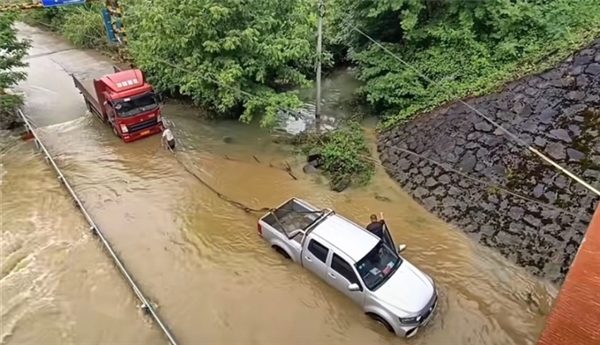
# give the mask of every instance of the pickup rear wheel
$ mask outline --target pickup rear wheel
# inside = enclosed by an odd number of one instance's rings
[[[387,329],[389,332],[394,333],[394,331],[390,324],[388,322],[378,315],[371,313],[367,313],[368,316]]]
[[[287,259],[291,259],[290,257],[285,250],[284,250],[280,247],[275,245],[271,247],[285,258]]]

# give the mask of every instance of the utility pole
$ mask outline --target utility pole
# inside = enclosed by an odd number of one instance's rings
[[[315,125],[316,133],[320,135],[321,119],[321,76],[322,44],[322,24],[323,18],[325,14],[325,8],[323,0],[319,0],[318,5],[318,28],[317,51],[317,63],[316,82],[315,121]]]

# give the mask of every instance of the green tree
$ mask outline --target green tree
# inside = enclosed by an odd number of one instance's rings
[[[464,0],[442,1],[418,0],[331,0],[341,9],[334,20],[337,27],[338,38],[349,46],[349,56],[359,66],[359,78],[365,83],[358,93],[392,125],[418,112],[427,111],[443,103],[463,97],[490,91],[501,83],[540,68],[542,60],[551,64],[600,35],[600,7],[597,0],[530,0],[500,0],[480,1]],[[356,26],[434,81],[432,86],[351,27]]]
[[[241,120],[248,121],[258,114],[264,115],[262,124],[267,126],[273,125],[281,108],[292,109],[300,106],[301,102],[295,92],[289,90],[293,87],[310,85],[309,78],[314,73],[316,33],[316,3],[309,0],[255,0],[251,1],[237,0],[172,0],[154,1],[143,0],[133,2],[126,11],[125,21],[129,31],[131,54],[137,65],[145,71],[158,90],[191,97],[196,103],[213,109],[222,114],[241,115]],[[236,90],[242,90],[258,97],[251,96]]]
[[[19,40],[17,37],[17,31],[14,25],[16,17],[13,13],[0,13],[0,114],[2,125],[10,127],[14,124],[16,118],[14,113],[15,109],[21,105],[23,101],[20,96],[6,93],[5,90],[14,87],[21,81],[26,79],[27,74],[21,69],[29,65],[24,60],[31,45],[30,40]]]

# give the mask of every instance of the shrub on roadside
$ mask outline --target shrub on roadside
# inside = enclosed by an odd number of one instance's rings
[[[0,13],[0,126],[7,128],[13,127],[17,121],[15,110],[24,103],[22,99],[19,95],[13,94],[7,91],[17,85],[20,81],[25,80],[27,73],[21,70],[14,70],[28,66],[24,59],[32,43],[27,40],[19,40],[17,37],[17,31],[14,25],[17,16],[13,13]]]
[[[363,132],[363,128],[360,123],[351,121],[346,128],[339,129],[332,131],[326,132],[319,136],[315,135],[307,135],[304,142],[301,146],[303,153],[307,154],[312,153],[320,153],[323,160],[323,164],[322,168],[323,172],[330,180],[333,185],[345,180],[349,181],[352,185],[363,185],[368,183],[374,175],[375,169],[369,146]]]
[[[23,14],[22,19],[27,24],[45,29],[49,29],[58,32],[72,44],[78,47],[97,49],[105,49],[108,45],[108,40],[101,11],[105,4],[97,2],[98,3],[88,3],[81,5],[73,5],[64,7],[43,9],[30,11]]]

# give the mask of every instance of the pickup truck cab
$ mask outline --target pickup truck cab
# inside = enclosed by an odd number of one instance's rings
[[[72,75],[75,86],[83,96],[86,106],[91,113],[96,115],[100,120],[110,126],[114,135],[128,143],[163,132],[162,116],[160,103],[162,100],[160,95],[156,94],[150,84],[146,82],[143,72],[138,69],[123,70],[113,65],[114,73],[95,79],[80,80]]]
[[[396,248],[387,228],[382,239],[331,210],[320,210],[302,200],[292,198],[260,219],[258,223],[258,233],[279,253],[309,270],[362,307],[366,314],[400,337],[412,337],[429,322],[438,304],[437,290],[433,280],[399,255],[407,247],[403,245]]]

